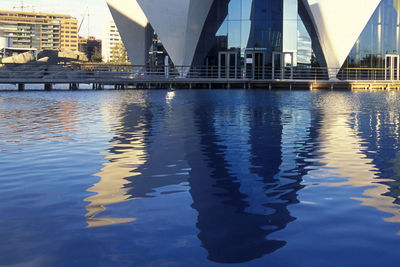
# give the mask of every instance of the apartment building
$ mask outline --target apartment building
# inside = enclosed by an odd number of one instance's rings
[[[12,11],[0,11],[0,36],[12,38],[13,46],[17,48],[35,48],[39,50],[67,50],[78,51],[78,20],[68,15],[32,12]]]
[[[114,46],[122,43],[122,40],[116,25],[111,19],[110,21],[103,26],[102,41],[102,53],[103,61],[106,62],[111,62],[114,60],[113,56],[112,49]]]
[[[78,51],[78,20],[72,17],[63,17],[59,19],[60,23],[60,46],[61,50],[67,50]]]

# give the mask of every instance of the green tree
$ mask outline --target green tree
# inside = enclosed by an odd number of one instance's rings
[[[112,63],[121,64],[126,64],[130,63],[128,57],[128,55],[124,46],[122,42],[119,42],[112,47],[111,52],[111,61]]]
[[[90,59],[91,62],[102,62],[103,58],[102,60],[102,54],[99,48],[97,46],[96,48],[95,46],[94,51]]]

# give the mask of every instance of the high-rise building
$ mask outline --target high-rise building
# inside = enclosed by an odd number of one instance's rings
[[[69,15],[29,12],[15,11],[0,11],[0,36],[12,38],[14,47],[19,48],[35,48],[39,50],[67,50],[78,51],[78,38],[77,19],[72,17]]]
[[[126,0],[106,0],[127,49],[130,59],[137,64],[145,64],[148,60],[149,42],[155,32],[175,66],[209,66],[224,70],[234,69],[233,77],[250,72],[254,79],[254,70],[275,67],[279,68],[301,66],[305,68],[321,67],[327,68],[326,77],[339,78],[337,74],[349,67],[361,68],[396,68],[395,74],[400,72],[400,0],[225,0],[176,0],[172,1]]]
[[[67,16],[65,17],[60,17],[59,22],[60,20],[60,46],[61,50],[68,50],[77,51],[78,49],[78,20],[72,17]]]
[[[112,51],[113,47],[122,43],[121,37],[119,33],[118,29],[114,21],[111,20],[103,26],[102,39],[102,53],[103,61],[106,62],[111,62],[114,60]]]

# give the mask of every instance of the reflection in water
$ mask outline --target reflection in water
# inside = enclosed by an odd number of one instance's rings
[[[208,252],[208,258],[213,261],[226,263],[245,262],[262,256],[269,251],[273,251],[284,245],[284,241],[272,241],[268,242],[265,238],[269,230],[261,228],[268,223],[268,218],[263,215],[246,213],[244,210],[248,204],[245,200],[246,196],[239,191],[240,185],[235,176],[231,175],[227,169],[228,165],[224,158],[224,147],[218,144],[219,140],[212,124],[213,111],[202,108],[195,112],[199,120],[197,125],[198,129],[202,134],[197,143],[191,142],[187,144],[187,159],[191,169],[190,190],[193,200],[192,207],[197,210],[198,214],[197,226],[201,232],[197,235]]]
[[[34,144],[41,141],[62,142],[75,140],[71,137],[78,131],[77,126],[78,118],[80,114],[80,108],[77,102],[68,99],[64,99],[57,101],[51,99],[39,98],[33,99],[21,97],[18,97],[9,99],[0,106],[0,151],[1,145],[10,144]]]
[[[331,183],[330,186],[344,186],[349,185],[355,187],[364,187],[368,188],[363,192],[364,197],[351,197],[354,199],[361,201],[364,206],[374,207],[381,211],[391,214],[392,216],[383,220],[400,223],[400,207],[394,204],[395,198],[386,194],[390,191],[390,187],[386,183],[394,181],[390,179],[382,179],[381,173],[370,154],[366,149],[370,143],[362,140],[358,135],[357,130],[361,132],[362,124],[368,122],[371,134],[372,132],[376,134],[373,140],[377,145],[376,150],[380,150],[380,139],[382,123],[380,119],[380,114],[372,115],[357,120],[354,128],[351,127],[350,109],[357,109],[354,102],[348,103],[346,98],[342,95],[335,95],[335,102],[336,104],[334,108],[328,104],[324,112],[323,126],[321,130],[321,138],[320,142],[322,145],[320,151],[323,155],[323,161],[327,167],[332,169],[329,173],[347,180],[347,181]],[[339,110],[341,114],[334,113]],[[327,99],[326,103],[331,102]]]
[[[300,183],[303,176],[307,174],[310,161],[307,162],[306,159],[312,159],[312,152],[315,150],[314,133],[317,130],[314,124],[318,117],[315,111],[313,115],[309,110],[282,108],[282,113],[281,117],[282,125],[282,136],[281,140],[282,154],[282,162],[279,168],[280,183],[280,187],[283,188],[282,193],[283,197],[290,203],[298,203],[297,196],[297,191],[303,188],[303,187]]]
[[[86,216],[89,227],[131,222],[137,218],[121,218],[97,217],[98,214],[106,210],[106,205],[119,203],[129,200],[154,197],[157,190],[164,194],[168,194],[187,191],[186,187],[171,192],[168,186],[177,185],[187,181],[187,166],[183,161],[183,144],[182,139],[178,137],[184,133],[188,124],[193,123],[186,119],[187,112],[177,107],[171,109],[171,103],[174,98],[174,92],[167,92],[165,96],[165,105],[159,104],[155,107],[148,103],[126,103],[121,106],[120,115],[112,113],[112,117],[119,117],[119,123],[110,122],[114,130],[114,137],[110,144],[109,154],[105,157],[107,161],[101,171],[95,175],[100,177],[100,181],[87,191],[97,193],[84,200],[91,203],[85,208],[89,211]],[[107,111],[106,109],[104,116],[108,118]]]
[[[138,170],[142,174],[139,176],[126,178],[130,182],[125,186],[129,188],[129,194],[136,197],[144,198],[157,197],[158,192],[162,195],[183,192],[187,192],[187,186],[182,185],[188,180],[187,164],[184,161],[184,139],[187,132],[187,126],[193,123],[190,111],[178,106],[171,107],[175,96],[175,92],[170,91],[168,92],[163,92],[163,96],[157,105],[148,105],[143,111],[143,121],[147,137],[145,141],[147,154],[146,161],[142,164]],[[172,189],[172,186],[179,186]],[[129,125],[129,122],[124,123]]]
[[[95,217],[97,214],[106,210],[105,206],[111,204],[122,202],[127,200],[132,197],[128,193],[129,189],[124,186],[129,183],[126,178],[140,175],[140,172],[136,172],[139,166],[143,164],[146,153],[144,149],[143,140],[139,139],[144,135],[143,130],[136,132],[134,137],[130,140],[130,144],[115,144],[114,148],[115,154],[106,155],[105,159],[109,161],[105,163],[101,171],[101,172],[95,175],[100,177],[100,181],[86,191],[95,193],[97,194],[87,198],[84,200],[90,202],[90,204],[86,206],[88,213],[86,214],[88,227],[101,226],[122,223],[131,222],[135,220],[134,218],[125,218]]]
[[[138,168],[146,162],[145,135],[147,131],[145,127],[147,123],[144,123],[145,119],[136,104],[126,105],[126,112],[120,116],[120,125],[113,126],[116,129],[115,136],[110,145],[110,153],[104,158],[108,161],[102,165],[105,165],[97,175],[101,180],[86,191],[97,193],[85,199],[85,201],[90,202],[86,207],[88,211],[86,215],[88,227],[93,227],[132,222],[135,218],[96,217],[99,213],[106,211],[106,205],[119,203],[136,197],[131,195],[127,186],[128,182],[127,178],[135,177],[140,175]],[[109,117],[107,109],[103,108],[105,119]]]
[[[193,200],[193,207],[199,213],[197,225],[200,231],[198,236],[208,253],[208,258],[213,261],[223,263],[238,263],[252,260],[273,252],[284,246],[286,241],[269,239],[269,235],[285,228],[287,224],[294,220],[287,208],[290,204],[298,203],[296,191],[300,189],[301,176],[304,172],[304,164],[302,156],[306,149],[300,152],[301,142],[308,138],[311,117],[295,110],[284,117],[280,109],[269,107],[256,107],[248,109],[246,105],[220,109],[200,106],[195,111],[196,128],[201,134],[199,139],[188,142],[186,146],[187,159],[191,169],[190,190]],[[300,139],[290,138],[283,140],[288,135],[282,135],[285,130],[286,134],[300,130],[304,132]],[[281,160],[293,160],[293,166]]]
[[[131,222],[137,218],[98,217],[99,213],[106,212],[106,206],[132,199],[155,197],[160,193],[173,194],[186,191],[182,183],[188,181],[193,202],[192,207],[198,212],[197,225],[199,232],[198,236],[212,261],[223,263],[240,263],[262,257],[285,246],[287,240],[280,240],[272,234],[284,229],[288,224],[296,219],[289,211],[288,206],[299,203],[298,192],[303,188],[302,177],[309,172],[315,170],[315,176],[333,176],[342,178],[343,182],[330,183],[329,186],[341,186],[366,187],[362,197],[351,197],[367,205],[394,215],[384,220],[391,222],[400,222],[400,215],[394,202],[395,198],[387,193],[393,191],[392,180],[382,178],[377,161],[369,152],[381,150],[382,128],[386,125],[380,112],[368,118],[353,115],[348,107],[359,109],[356,102],[347,103],[345,95],[327,95],[318,97],[324,108],[320,110],[308,107],[301,109],[285,106],[286,101],[292,101],[276,95],[263,106],[252,103],[253,99],[237,94],[240,105],[205,105],[201,102],[189,107],[176,104],[178,93],[170,91],[165,93],[162,105],[125,103],[119,116],[119,123],[114,125],[115,133],[103,169],[97,175],[101,180],[87,191],[97,193],[87,198],[87,222],[89,227]],[[365,131],[365,121],[369,122],[369,130],[374,133],[375,147],[370,147],[359,134]],[[387,118],[398,126],[398,117],[390,113]],[[170,185],[182,186],[176,191],[167,191]],[[322,171],[317,169],[319,164],[324,164]],[[219,100],[203,99],[207,103]],[[323,160],[313,160],[317,156]]]
[[[400,243],[400,238],[394,235],[400,229],[400,142],[399,138],[400,94],[339,92],[292,92],[253,90],[210,90],[146,91],[114,92],[32,93],[4,94],[0,107],[0,236],[0,262],[12,266],[35,264],[41,266],[76,265],[77,260],[88,266],[173,265],[189,266],[194,265],[208,266],[217,263],[241,263],[246,266],[263,265],[307,266],[312,265],[352,266],[375,265],[396,266],[398,257],[396,249]],[[86,221],[90,231],[81,226]],[[98,154],[106,148],[104,157]]]

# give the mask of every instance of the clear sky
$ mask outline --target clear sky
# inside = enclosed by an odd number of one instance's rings
[[[13,10],[13,6],[18,6],[18,8],[14,9],[20,11],[21,1],[25,7],[24,11],[46,12],[64,14],[69,14],[77,18],[80,23],[87,7],[89,8],[90,18],[89,22],[90,28],[90,35],[93,35],[101,39],[102,25],[112,18],[107,6],[104,0],[22,0],[0,0],[0,10]],[[88,21],[86,17],[79,34],[82,36],[87,36],[88,32]]]

